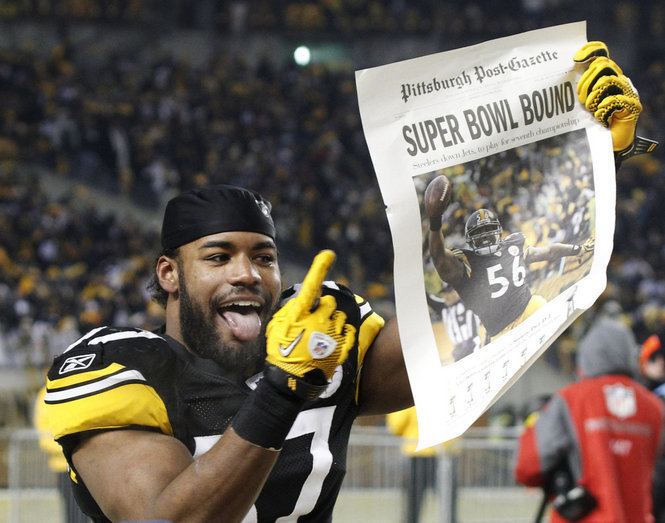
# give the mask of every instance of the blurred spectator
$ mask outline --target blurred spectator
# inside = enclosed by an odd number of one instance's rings
[[[623,523],[652,520],[651,477],[659,454],[663,425],[663,404],[633,378],[637,357],[633,333],[607,307],[597,318],[580,343],[577,361],[580,380],[556,393],[541,412],[527,418],[526,428],[520,439],[515,472],[516,480],[525,485],[542,487],[552,500],[551,522],[584,520]]]
[[[653,334],[646,339],[642,345],[640,356],[640,365],[641,373],[645,381],[647,388],[652,391],[665,401],[665,347],[662,346],[660,335]]]
[[[417,451],[418,435],[418,424],[415,406],[404,410],[391,413],[386,416],[387,427],[392,433],[401,437],[402,441],[401,449],[403,454],[408,460],[408,468],[404,475],[404,488],[407,498],[403,522],[408,523],[418,523],[421,519],[421,513],[425,496],[428,490],[435,491],[437,484],[438,448],[432,447]]]
[[[494,9],[485,9],[491,5],[481,1],[440,3],[429,0],[413,3],[397,0],[386,2],[382,1],[334,0],[319,1],[311,0],[239,0],[228,2],[170,0],[159,10],[156,2],[148,0],[128,0],[111,2],[100,0],[81,0],[74,2],[30,2],[6,0],[0,13],[0,19],[11,20],[24,17],[73,21],[92,21],[109,24],[119,23],[180,29],[210,29],[212,25],[221,32],[268,31],[291,31],[329,33],[346,35],[361,32],[368,34],[395,33],[416,34],[438,29],[449,34],[476,36],[488,32],[493,35],[510,32],[516,27],[532,28],[542,20],[549,20],[553,25],[562,21],[562,12],[573,8],[583,19],[581,7],[571,0],[547,1],[497,1]],[[452,9],[456,16],[449,16]]]
[[[391,252],[387,222],[362,134],[350,70],[337,71],[318,65],[301,69],[290,63],[279,66],[263,61],[255,67],[227,55],[218,55],[201,67],[176,59],[112,56],[97,67],[76,62],[76,47],[64,43],[45,58],[19,51],[0,52],[0,90],[4,97],[4,132],[0,131],[7,144],[7,155],[43,165],[65,176],[74,176],[97,187],[126,194],[139,204],[156,209],[176,191],[205,183],[231,182],[261,190],[280,210],[281,235],[292,243],[289,248],[304,255],[325,245],[349,253],[340,259],[339,267],[350,279],[359,280],[371,273],[371,284],[389,278],[391,256],[375,257],[374,251]],[[55,256],[54,246],[49,243],[41,246],[42,256]]]
[[[149,278],[151,262],[144,254],[156,241],[156,232],[143,230],[127,217],[107,216],[85,205],[81,193],[52,202],[34,180],[11,171],[0,172],[0,315],[0,363],[4,365],[42,368],[48,365],[56,353],[80,337],[80,333],[90,328],[115,322],[137,326],[157,327],[161,314],[158,307],[145,309],[148,293],[141,292]]]

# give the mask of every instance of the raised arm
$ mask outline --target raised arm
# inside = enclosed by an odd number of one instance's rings
[[[452,186],[446,176],[440,174],[430,182],[425,192],[424,199],[425,211],[428,217],[429,225],[428,237],[430,254],[437,273],[443,281],[453,284],[464,276],[464,265],[454,254],[451,250],[445,247],[444,236],[441,229],[442,221],[442,215],[450,203],[452,196]]]
[[[582,244],[573,244],[553,243],[548,246],[542,247],[528,247],[525,253],[524,258],[527,264],[543,261],[552,262],[564,257],[575,256],[580,256],[592,252],[594,248],[594,240],[591,238]]]

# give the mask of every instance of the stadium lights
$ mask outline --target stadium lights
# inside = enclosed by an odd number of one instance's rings
[[[302,66],[306,66],[310,63],[311,57],[311,52],[308,46],[301,45],[294,50],[293,57],[297,65]]]

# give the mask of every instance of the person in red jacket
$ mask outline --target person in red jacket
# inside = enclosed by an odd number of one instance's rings
[[[660,450],[664,415],[662,402],[633,378],[637,362],[636,344],[631,331],[613,314],[605,312],[595,322],[580,343],[577,359],[579,380],[555,393],[542,411],[529,417],[520,440],[514,473],[517,481],[527,486],[539,486],[552,495],[554,508],[551,512],[550,522],[576,521],[606,523],[653,523],[651,491],[652,472]],[[567,469],[571,482],[562,494],[554,496],[551,485],[560,481],[560,472]]]

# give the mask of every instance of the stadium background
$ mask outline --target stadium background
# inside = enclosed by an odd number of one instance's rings
[[[588,38],[608,41],[614,57],[638,87],[645,106],[638,131],[661,142],[665,113],[665,5],[655,1],[609,1],[598,4],[567,0],[423,1],[419,2],[356,0],[287,1],[249,0],[187,2],[183,0],[0,0],[0,421],[4,431],[0,443],[0,490],[11,486],[12,459],[22,459],[22,443],[35,445],[30,436],[11,439],[30,426],[33,401],[52,356],[92,326],[113,323],[152,327],[160,322],[160,309],[149,304],[145,287],[157,248],[157,228],[165,200],[181,189],[211,182],[232,182],[258,189],[273,202],[286,281],[298,279],[312,255],[324,246],[339,252],[334,276],[368,297],[379,311],[392,315],[392,249],[389,229],[358,116],[353,71],[559,23],[588,20]],[[665,183],[662,146],[653,156],[633,158],[623,166],[618,180],[617,227],[607,290],[600,300],[617,299],[639,342],[665,325]],[[519,425],[529,400],[574,378],[574,345],[593,315],[591,310],[572,326],[521,381],[477,423],[477,429]],[[381,418],[362,421],[378,442],[384,435]],[[307,65],[294,62],[294,50],[304,44],[311,52]],[[486,474],[469,472],[469,485],[486,482]],[[386,436],[385,448],[395,452],[395,441]],[[362,485],[375,485],[377,476],[359,480]],[[9,452],[17,440],[18,456]]]

